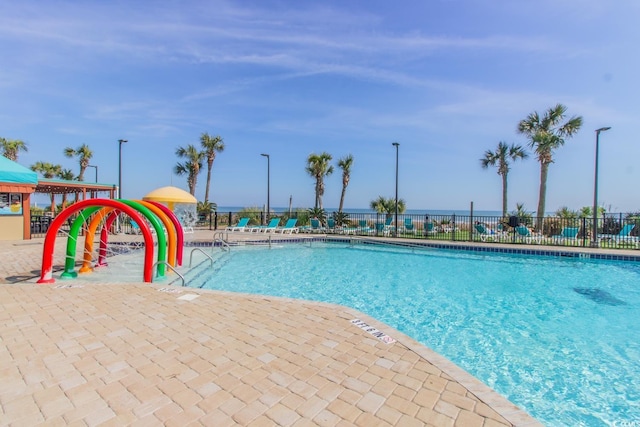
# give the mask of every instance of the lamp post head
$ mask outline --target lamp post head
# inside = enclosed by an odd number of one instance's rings
[[[393,142],[392,145],[396,147],[400,146],[399,145],[399,143],[397,142]]]
[[[265,157],[269,158],[269,154],[266,154],[262,153],[261,156],[265,156]]]
[[[120,144],[125,143],[126,143],[129,141],[125,139],[119,139],[118,141]]]
[[[596,129],[596,133],[598,133],[609,130],[610,129],[612,128],[610,127],[602,127],[598,129]]]

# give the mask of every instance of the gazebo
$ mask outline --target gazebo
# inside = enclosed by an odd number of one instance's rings
[[[35,192],[38,181],[38,177],[36,173],[25,167],[0,155],[0,240],[17,240],[30,238],[30,196]]]

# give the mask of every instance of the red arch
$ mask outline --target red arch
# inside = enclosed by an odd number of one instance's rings
[[[183,259],[184,239],[184,234],[183,229],[179,220],[172,210],[166,206],[161,203],[154,201],[147,201],[156,206],[162,210],[169,218],[173,223],[176,230],[177,238],[177,246],[176,261],[178,266],[182,266]]]
[[[54,218],[46,235],[44,243],[41,276],[37,283],[43,284],[54,283],[53,274],[53,263],[55,243],[55,239],[60,228],[65,222],[67,218],[74,213],[91,206],[106,206],[121,210],[138,223],[142,232],[145,244],[145,249],[143,279],[146,282],[152,282],[152,272],[154,247],[153,238],[148,226],[136,209],[116,200],[108,199],[88,199],[75,203],[67,208]]]

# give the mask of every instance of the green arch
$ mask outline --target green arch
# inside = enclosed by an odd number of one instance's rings
[[[97,211],[104,207],[100,205],[89,207],[80,212],[78,216],[73,222],[71,226],[67,243],[64,273],[61,274],[61,278],[76,278],[78,274],[75,270],[75,259],[78,236],[82,225]],[[130,200],[116,199],[116,200],[129,206],[135,209],[143,215],[151,224],[156,232],[158,240],[157,271],[157,276],[162,277],[165,275],[166,267],[162,261],[167,262],[167,243],[163,225],[159,219],[151,210],[139,203]]]

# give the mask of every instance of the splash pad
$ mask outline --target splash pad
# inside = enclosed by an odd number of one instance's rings
[[[61,227],[72,215],[77,214],[76,218],[72,221],[67,241],[65,263],[61,278],[75,278],[79,274],[75,270],[75,257],[77,244],[81,229],[86,230],[85,236],[83,262],[79,273],[89,273],[93,271],[92,262],[93,240],[97,229],[101,225],[99,256],[95,266],[106,266],[106,255],[109,233],[114,221],[120,214],[124,214],[137,224],[142,235],[144,249],[143,282],[153,282],[153,268],[156,267],[156,277],[161,277],[165,275],[167,265],[174,267],[182,265],[184,241],[184,233],[181,223],[173,212],[161,203],[150,201],[115,199],[88,199],[71,205],[54,218],[46,235],[44,243],[41,276],[37,283],[44,284],[56,283],[53,277],[53,262],[56,236]],[[154,249],[155,243],[153,234],[157,235],[157,258],[154,265]]]

